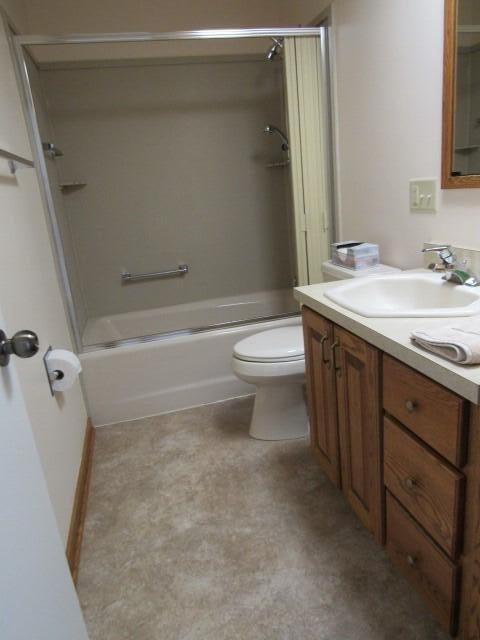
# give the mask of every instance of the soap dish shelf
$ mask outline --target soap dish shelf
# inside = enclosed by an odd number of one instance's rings
[[[63,192],[69,192],[83,188],[88,185],[87,184],[86,182],[76,181],[72,181],[68,182],[63,182],[59,184],[60,190]]]

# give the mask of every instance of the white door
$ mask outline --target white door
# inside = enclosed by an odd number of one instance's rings
[[[18,167],[17,174],[11,175],[6,161],[0,161],[0,232],[2,240],[0,254],[0,298],[4,320],[12,331],[28,328],[39,334],[42,356],[50,345],[54,348],[73,349],[68,330],[64,308],[49,237],[47,222],[35,169]],[[66,547],[87,419],[87,414],[79,382],[62,397],[51,397],[42,360],[40,356],[28,361],[17,360],[16,364],[21,388],[25,396],[26,407],[61,537]],[[10,54],[8,32],[0,20],[0,149],[31,160],[32,155],[18,87]]]
[[[17,375],[15,355],[7,367],[0,367],[0,615],[0,639],[8,640],[88,640],[79,604],[71,578],[33,437]],[[0,328],[6,330],[4,323],[0,300]],[[39,353],[33,358],[42,358]],[[10,333],[16,328],[9,327]]]

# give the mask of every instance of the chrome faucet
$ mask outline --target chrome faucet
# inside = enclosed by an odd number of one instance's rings
[[[443,264],[432,263],[429,268],[435,271],[442,270],[450,270],[455,268],[456,264],[456,257],[451,247],[447,245],[440,245],[442,246],[437,246],[425,248],[421,249],[423,253],[433,252],[437,253],[439,257]]]
[[[450,246],[446,245],[441,246],[431,247],[422,249],[422,252],[436,252],[441,260],[441,264],[435,263],[429,265],[429,268],[435,271],[446,271],[442,278],[450,283],[475,287],[480,285],[480,280],[466,270],[467,259],[463,260],[459,267],[456,256]]]

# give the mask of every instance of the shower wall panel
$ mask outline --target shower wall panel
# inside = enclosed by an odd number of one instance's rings
[[[83,295],[83,282],[80,275],[74,241],[71,231],[68,212],[64,204],[64,198],[61,190],[58,169],[59,160],[46,155],[46,164],[48,179],[65,256],[65,261],[71,287],[73,302],[75,307],[79,331],[82,335],[87,322],[87,311],[85,299]],[[57,139],[48,113],[48,109],[42,89],[39,71],[31,59],[27,55],[27,63],[32,92],[40,135],[43,141],[55,143]]]
[[[78,261],[79,275],[89,318],[291,286],[293,279],[289,228],[288,167],[266,168],[268,164],[286,160],[277,138],[262,133],[266,123],[284,126],[282,72],[280,62],[240,60],[229,62],[204,62],[42,70],[41,78],[58,144],[65,155],[56,162],[63,181],[83,181],[88,185],[63,196]],[[187,276],[122,285],[120,275],[123,270],[139,273],[172,269],[183,262],[190,266]]]

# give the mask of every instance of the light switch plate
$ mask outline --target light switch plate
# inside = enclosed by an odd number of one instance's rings
[[[437,179],[412,179],[409,183],[410,205],[410,210],[414,212],[428,212],[432,213],[436,212],[437,194]]]

